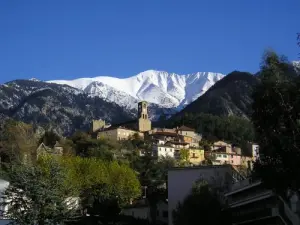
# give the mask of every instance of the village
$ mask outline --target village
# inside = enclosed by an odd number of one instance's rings
[[[153,192],[153,188],[146,185],[141,186],[142,195],[127,202],[120,212],[120,216],[134,219],[140,223],[144,224],[174,225],[174,213],[178,208],[178,203],[184,201],[190,194],[195,184],[201,180],[221,190],[223,204],[227,205],[231,219],[236,225],[249,220],[257,215],[257,210],[267,207],[265,213],[260,216],[270,216],[271,225],[277,223],[288,212],[292,218],[292,224],[298,224],[300,218],[296,215],[300,209],[297,194],[288,190],[285,200],[277,195],[272,191],[263,186],[261,180],[253,178],[253,165],[259,158],[259,144],[247,142],[246,150],[220,139],[207,145],[203,140],[202,135],[192,128],[184,125],[172,128],[165,128],[153,127],[149,118],[147,102],[143,101],[138,103],[138,119],[119,124],[108,124],[103,120],[93,120],[88,135],[94,140],[109,143],[123,143],[127,141],[137,140],[147,146],[137,149],[139,158],[149,158],[159,163],[165,161],[177,162],[167,169],[167,175],[165,179],[157,188],[162,193],[155,203],[155,218],[153,214],[153,204],[149,193]],[[35,152],[35,159],[48,155],[62,157],[65,153],[64,145],[58,141],[51,147],[41,142]],[[30,164],[30,155],[24,154],[23,160],[24,164]],[[78,208],[80,207],[80,197],[72,197]],[[8,186],[9,182],[2,180],[3,188]],[[4,213],[8,207],[2,207]],[[123,149],[126,154],[130,149]],[[1,221],[7,221],[4,216]],[[274,203],[265,205],[270,201]],[[279,202],[273,201],[279,198]],[[83,214],[88,217],[88,213]]]
[[[241,148],[233,146],[231,143],[227,143],[221,140],[213,143],[206,152],[200,144],[202,138],[201,134],[199,134],[192,128],[183,125],[179,127],[171,128],[152,128],[148,113],[147,102],[143,101],[138,104],[138,119],[120,124],[108,125],[102,120],[94,120],[92,123],[92,127],[91,132],[95,138],[100,139],[102,138],[115,141],[128,140],[135,136],[139,137],[150,142],[152,146],[152,150],[151,155],[158,159],[168,157],[178,160],[183,159],[191,166],[195,166],[202,165],[206,159],[210,159],[212,165],[218,165],[229,164],[233,166],[238,170],[242,168],[246,168],[251,170],[252,162],[256,160],[258,156],[258,145],[254,143],[248,143],[247,148],[248,155],[243,155]],[[146,155],[143,149],[140,149],[140,156]]]

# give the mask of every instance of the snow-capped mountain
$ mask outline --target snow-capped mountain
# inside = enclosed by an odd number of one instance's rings
[[[199,72],[192,74],[182,75],[161,71],[149,70],[128,78],[120,78],[105,76],[101,76],[93,78],[81,78],[73,80],[56,80],[48,81],[49,83],[64,84],[81,90],[91,96],[98,96],[108,101],[116,103],[123,107],[130,109],[136,108],[137,102],[143,100],[156,104],[164,108],[175,108],[180,109],[192,102],[207,91],[212,86],[225,76],[221,73]]]

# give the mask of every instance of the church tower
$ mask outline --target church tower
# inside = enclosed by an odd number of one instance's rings
[[[140,132],[145,132],[151,130],[151,121],[149,120],[148,113],[147,102],[145,101],[143,101],[138,103],[138,128]]]

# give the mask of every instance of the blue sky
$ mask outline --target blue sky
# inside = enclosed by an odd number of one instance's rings
[[[44,80],[59,79],[71,79],[81,77],[91,77],[101,75],[110,75],[120,77],[127,77],[149,69],[163,70],[182,74],[200,71],[208,71],[226,73],[236,70],[254,72],[258,70],[263,51],[268,48],[272,48],[278,52],[284,54],[291,60],[297,59],[297,54],[300,50],[296,44],[296,33],[300,31],[300,0],[294,0],[160,0],[12,0],[0,0],[0,83],[15,79],[36,78]]]

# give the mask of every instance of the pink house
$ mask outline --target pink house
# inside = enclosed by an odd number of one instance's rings
[[[214,164],[222,165],[223,164],[237,165],[241,165],[241,155],[239,154],[234,153],[218,152],[214,152],[212,153],[215,157]]]

